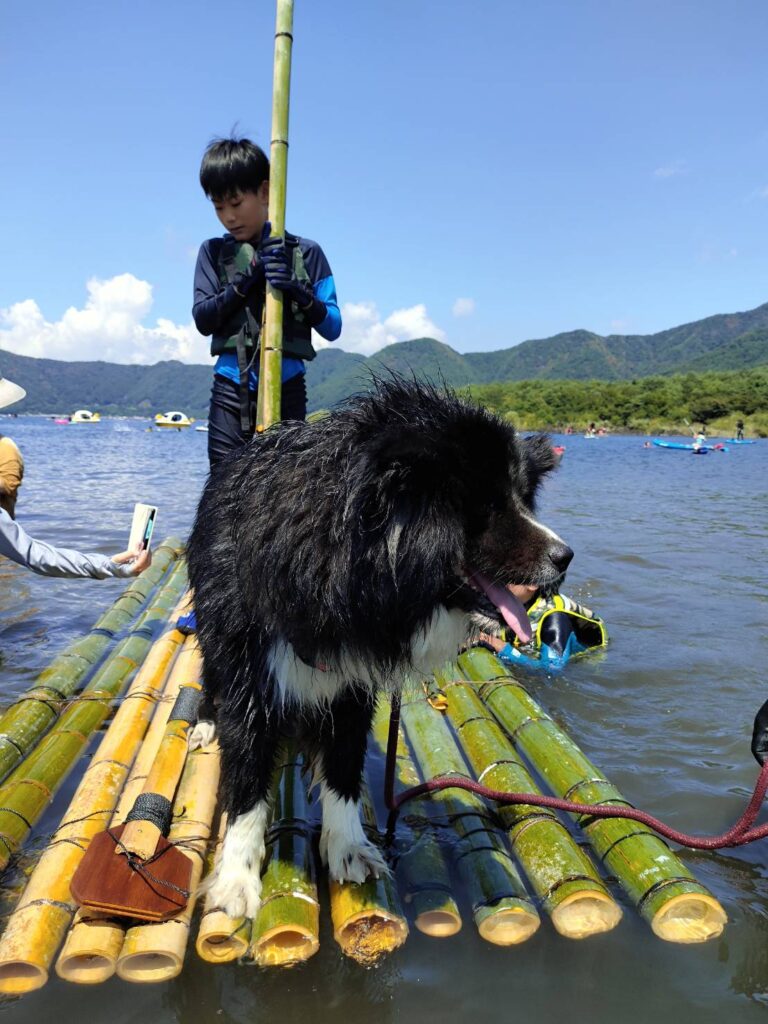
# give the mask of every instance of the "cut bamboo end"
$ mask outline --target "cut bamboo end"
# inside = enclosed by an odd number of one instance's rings
[[[80,916],[73,925],[55,966],[56,974],[64,980],[78,984],[97,984],[105,981],[114,975],[119,954],[123,944],[125,934],[123,925],[110,919],[89,918]]]
[[[516,902],[512,905],[503,905],[504,900],[502,904],[492,907],[482,907],[475,911],[474,917],[480,936],[485,940],[493,944],[503,946],[517,945],[529,939],[538,929],[541,923],[539,915],[532,908]]]
[[[34,962],[17,960],[0,964],[0,993],[8,995],[21,995],[38,989],[44,986],[48,979],[48,971],[39,964]]]
[[[196,942],[196,951],[203,960],[214,963],[229,962],[245,955],[249,945],[249,928],[245,918],[233,919],[221,911],[213,910],[203,914]]]
[[[588,893],[573,893],[566,897],[551,913],[552,923],[559,934],[571,939],[580,939],[610,931],[618,925],[622,917],[621,908],[610,895],[590,890]]]
[[[263,932],[251,948],[255,962],[260,966],[272,966],[291,967],[310,958],[319,950],[319,943],[317,927],[308,927],[295,923],[283,923]]]
[[[334,937],[345,954],[364,966],[372,966],[401,946],[407,939],[408,929],[404,919],[381,908],[374,911],[369,910],[363,911],[348,918],[343,925],[334,930]]]
[[[666,941],[688,944],[704,942],[717,937],[722,933],[727,920],[727,916],[721,904],[711,895],[704,893],[697,894],[681,894],[671,898],[653,918],[651,922],[652,929],[655,934]]]
[[[459,913],[444,909],[428,909],[416,914],[414,921],[415,927],[421,932],[431,937],[439,938],[450,937],[461,931],[462,923]]]
[[[117,964],[117,974],[121,979],[134,983],[157,983],[173,979],[178,976],[181,971],[183,963],[183,958],[170,949],[139,951],[121,956]]]

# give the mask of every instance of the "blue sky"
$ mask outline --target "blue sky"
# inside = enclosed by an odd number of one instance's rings
[[[368,354],[384,344],[429,332],[461,351],[490,350],[580,327],[603,333],[648,333],[716,313],[748,309],[768,300],[768,79],[768,7],[763,0],[567,0],[386,0],[296,0],[287,225],[321,242],[333,267],[346,322],[339,347]],[[200,158],[209,139],[236,126],[265,147],[269,143],[274,0],[102,3],[41,1],[33,5],[5,5],[0,24],[0,116],[4,135],[0,158],[0,346],[31,355],[151,362],[171,356],[206,362],[206,345],[191,325],[191,281],[198,244],[221,230],[196,181]]]

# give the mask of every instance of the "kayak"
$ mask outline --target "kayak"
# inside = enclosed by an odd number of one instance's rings
[[[656,446],[664,448],[692,451],[696,454],[705,454],[712,450],[727,451],[727,447],[720,443],[716,445],[703,445],[696,447],[691,443],[684,443],[658,440],[654,439],[652,443]]]

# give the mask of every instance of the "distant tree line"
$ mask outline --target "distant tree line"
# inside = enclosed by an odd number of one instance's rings
[[[604,423],[616,431],[686,430],[688,424],[703,424],[709,427],[730,429],[737,418],[744,418],[747,428],[762,436],[768,436],[768,366],[743,371],[692,373],[615,381],[531,380],[472,386],[468,391],[473,400],[507,417],[522,429],[543,429],[562,431],[569,426],[581,430],[591,422]]]

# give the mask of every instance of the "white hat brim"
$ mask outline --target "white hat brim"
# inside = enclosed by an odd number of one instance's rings
[[[3,408],[21,400],[27,395],[25,389],[9,380],[0,376],[0,408]]]

